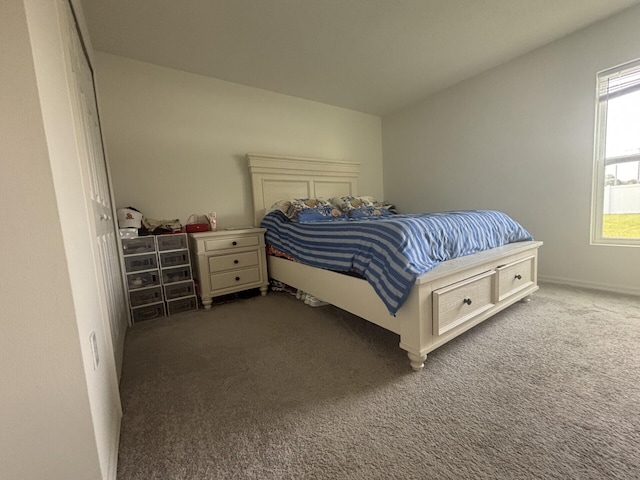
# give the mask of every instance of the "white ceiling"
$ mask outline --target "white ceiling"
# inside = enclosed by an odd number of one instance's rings
[[[82,0],[94,49],[117,55],[372,114],[381,115],[413,102],[634,5],[640,4],[640,0]]]

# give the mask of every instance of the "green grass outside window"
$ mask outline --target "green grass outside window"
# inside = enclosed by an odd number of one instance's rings
[[[640,239],[640,214],[605,214],[603,221],[603,237],[608,238],[635,238]]]

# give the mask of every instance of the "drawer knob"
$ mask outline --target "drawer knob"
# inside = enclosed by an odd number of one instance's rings
[[[523,278],[522,277],[520,274],[516,274],[515,277],[515,279],[519,280]]]
[[[234,246],[238,245],[237,244],[237,241],[233,241],[232,244]]]
[[[472,304],[472,300],[468,298],[466,298],[463,300],[463,304],[464,303],[468,305],[471,305]]]
[[[234,280],[239,281],[240,279],[240,277],[238,276],[234,278],[236,279]]]
[[[239,262],[239,260],[235,259],[233,263],[236,264],[240,263]]]

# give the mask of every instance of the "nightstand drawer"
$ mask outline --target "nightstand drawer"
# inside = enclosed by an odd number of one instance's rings
[[[258,267],[252,268],[242,269],[225,273],[214,274],[210,276],[211,280],[211,286],[212,290],[218,290],[223,289],[259,282],[260,280],[260,273]]]
[[[208,240],[204,242],[205,244],[205,251],[212,251],[255,246],[259,245],[259,237],[256,235],[249,235],[251,236],[234,237],[223,239]]]
[[[495,271],[490,271],[434,291],[433,296],[433,335],[440,335],[472,319],[494,306],[494,285]]]
[[[533,285],[534,281],[535,257],[532,256],[511,264],[500,267],[498,267],[498,293],[499,291],[498,302],[506,298],[527,287]]]
[[[252,252],[247,252],[228,255],[215,256],[209,258],[209,270],[211,273],[215,273],[229,270],[259,265],[258,252],[256,251],[250,251]]]

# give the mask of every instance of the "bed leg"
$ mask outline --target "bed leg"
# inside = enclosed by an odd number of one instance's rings
[[[409,352],[407,352],[410,362],[411,366],[414,371],[418,372],[422,370],[428,354],[416,354]]]
[[[529,303],[531,299],[531,297],[532,296],[528,295],[524,297],[520,300],[523,303]]]

